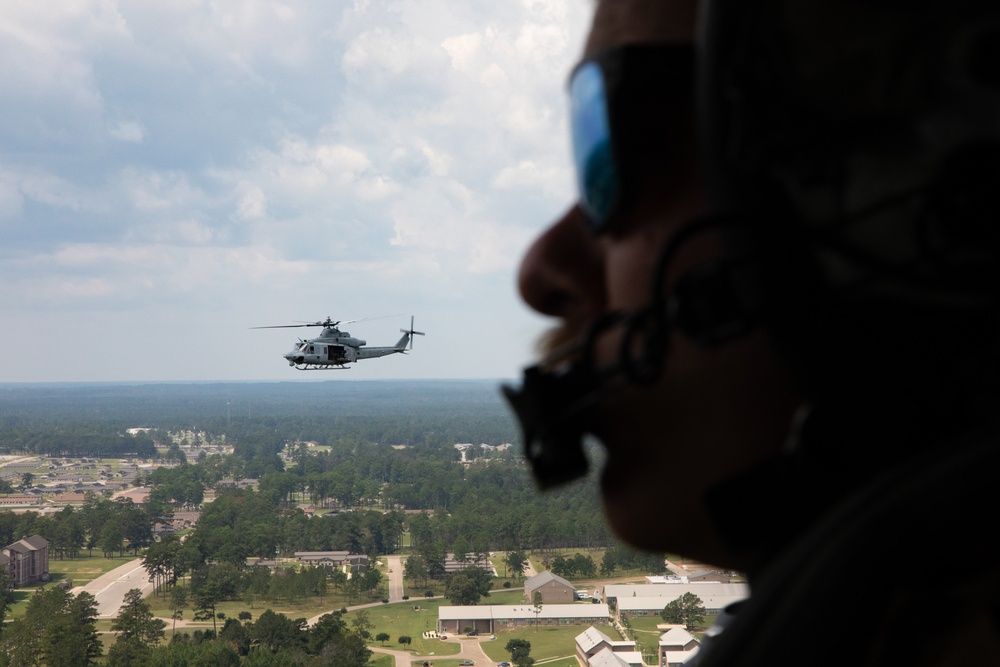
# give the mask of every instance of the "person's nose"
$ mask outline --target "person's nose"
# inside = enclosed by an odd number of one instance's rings
[[[605,302],[604,261],[600,246],[589,229],[585,215],[577,205],[570,209],[534,242],[522,260],[518,280],[519,291],[527,304],[540,313],[572,321],[587,321],[599,315]]]

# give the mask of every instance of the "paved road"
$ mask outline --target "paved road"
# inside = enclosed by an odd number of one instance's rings
[[[396,555],[386,556],[388,575],[389,602],[401,602],[404,594],[403,579],[403,569],[401,556]]]
[[[83,586],[74,587],[71,592],[75,594],[85,591],[95,596],[97,602],[99,618],[112,618],[116,617],[125,595],[130,589],[139,588],[145,596],[153,590],[153,584],[149,580],[148,574],[142,566],[142,559],[135,559],[124,564],[95,579]]]
[[[459,653],[451,655],[443,655],[419,656],[409,652],[389,649],[373,646],[368,647],[376,653],[386,654],[394,656],[396,667],[410,667],[415,662],[426,660],[432,663],[438,659],[461,660],[468,659],[474,661],[477,667],[483,666],[490,667],[496,664],[486,655],[480,644],[484,641],[493,641],[486,637],[464,637],[460,639],[449,636],[449,640],[442,640],[448,643],[458,643],[461,649]]]

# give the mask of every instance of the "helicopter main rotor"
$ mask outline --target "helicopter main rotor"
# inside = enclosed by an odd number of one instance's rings
[[[319,326],[327,328],[334,328],[343,323],[347,324],[361,320],[339,321],[335,321],[328,317],[324,321],[287,325],[260,326],[249,328],[254,329],[288,328],[315,327]]]
[[[386,315],[377,317],[356,319],[352,320],[333,320],[329,316],[323,321],[312,322],[296,324],[250,327],[250,329],[292,328],[311,327],[316,327],[335,328],[340,324],[350,324],[369,320],[382,319],[390,317],[396,317],[399,315]]]

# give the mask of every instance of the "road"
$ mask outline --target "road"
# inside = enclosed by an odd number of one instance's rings
[[[388,582],[389,602],[395,602],[402,601],[404,593],[403,580],[403,569],[401,556],[396,555],[386,556],[388,575]]]
[[[98,613],[98,618],[113,618],[117,616],[125,595],[130,589],[137,588],[141,590],[144,596],[153,590],[153,584],[149,580],[148,574],[142,566],[142,559],[134,559],[102,575],[83,586],[75,587],[70,591],[74,594],[85,591],[94,595],[97,601]]]
[[[482,641],[492,641],[487,636],[457,638],[449,636],[448,640],[442,640],[448,643],[457,643],[461,649],[458,654],[444,655],[417,656],[410,652],[382,648],[370,645],[369,648],[376,653],[392,655],[395,659],[395,667],[410,667],[414,663],[424,660],[432,662],[437,659],[460,660],[468,659],[473,661],[477,667],[482,666],[488,667],[497,664],[486,655],[481,646]]]

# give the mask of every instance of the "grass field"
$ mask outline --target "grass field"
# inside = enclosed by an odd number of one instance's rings
[[[482,648],[494,663],[510,660],[510,655],[504,648],[509,640],[517,638],[527,640],[531,645],[530,655],[537,661],[565,658],[571,662],[561,662],[546,663],[546,665],[577,665],[575,657],[575,638],[590,626],[578,625],[553,627],[521,627],[497,632],[495,642],[482,642]],[[614,640],[619,638],[617,631],[610,625],[597,627]]]
[[[132,560],[133,556],[128,554],[123,558],[115,558],[111,559],[97,556],[89,557],[85,555],[75,559],[49,559],[49,570],[51,582],[58,582],[64,579],[73,579],[73,586],[84,585],[103,574]],[[17,589],[13,592],[13,602],[6,619],[13,619],[21,616],[25,613],[29,599],[36,589],[52,585],[52,583],[44,583],[29,587]]]
[[[656,655],[658,651],[658,640],[661,633],[655,627],[663,622],[662,618],[656,616],[652,617],[636,617],[628,619],[635,634],[635,638],[640,650],[646,655]],[[715,622],[716,614],[707,614],[700,625],[690,633],[700,641],[706,629],[710,628]]]

